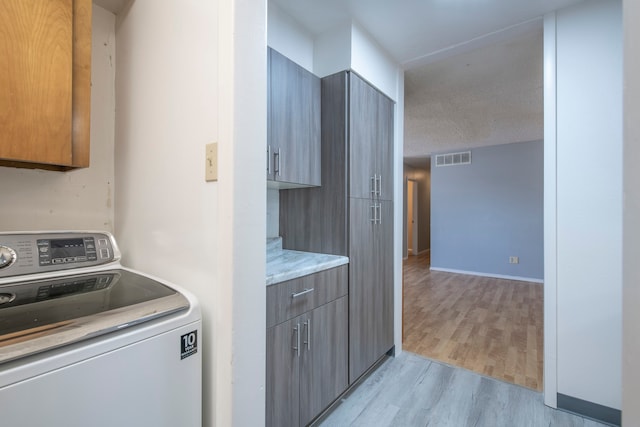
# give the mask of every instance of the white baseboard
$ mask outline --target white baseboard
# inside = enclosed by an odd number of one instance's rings
[[[430,249],[424,249],[426,250],[419,251],[418,254],[419,255],[429,252],[430,252]]]
[[[531,282],[543,284],[543,279],[541,279],[517,276],[504,275],[489,273],[477,272],[436,267],[431,266],[430,270],[434,271],[438,271],[469,275],[502,279],[506,279],[510,280]]]

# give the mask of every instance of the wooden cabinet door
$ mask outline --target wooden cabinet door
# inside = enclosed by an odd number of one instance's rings
[[[348,298],[345,296],[315,309],[303,317],[302,339],[303,351],[300,384],[300,424],[305,425],[318,415],[348,387],[347,369],[348,353]]]
[[[301,335],[301,318],[299,317],[267,329],[266,374],[266,426],[277,427],[296,426],[300,425],[299,409],[300,399],[299,389],[300,367]]]
[[[379,193],[377,197],[383,200],[393,200],[394,143],[394,102],[379,92],[378,97],[377,141],[376,160],[376,173],[379,178],[378,187]]]
[[[31,167],[58,170],[89,166],[90,132],[90,117],[91,23],[92,4],[90,0],[41,0],[37,1],[3,0],[0,4],[0,66],[3,88],[0,92],[0,166]]]
[[[349,196],[359,198],[369,198],[373,197],[374,177],[376,166],[377,123],[378,117],[378,92],[351,71],[350,76],[349,99],[349,155],[350,181]]]
[[[267,173],[267,178],[286,183],[321,186],[321,137],[320,128],[321,112],[320,108],[321,96],[321,83],[319,78],[272,49],[269,49],[268,133],[268,150],[271,155],[271,174]]]
[[[378,260],[375,236],[375,228],[378,226],[374,223],[375,207],[373,200],[350,198],[350,222],[349,243],[350,247],[349,286],[349,379],[351,383],[363,374],[379,357],[377,353],[376,338],[378,334],[382,304],[378,289]]]
[[[35,159],[54,164],[71,164],[72,158],[71,144],[72,126],[73,0],[38,1],[8,0],[0,2],[0,68],[2,72],[3,88],[0,92],[0,157],[18,161],[31,161]]]

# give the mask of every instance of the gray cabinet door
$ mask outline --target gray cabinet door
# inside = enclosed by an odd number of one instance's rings
[[[378,118],[376,123],[377,127],[376,173],[378,176],[378,198],[385,200],[393,200],[393,193],[394,147],[393,143],[394,137],[394,102],[382,94],[378,93]]]
[[[274,148],[271,144],[275,142],[272,136],[272,125],[275,119],[272,115],[274,114],[274,109],[271,107],[272,103],[272,90],[271,83],[272,85],[271,68],[272,70],[271,61],[272,54],[270,49],[268,49],[267,56],[267,139],[267,144],[266,175],[267,181],[273,181],[275,178],[273,166],[273,158],[272,154]]]
[[[379,314],[379,327],[376,343],[376,353],[381,356],[393,347],[394,342],[393,335],[393,330],[394,320],[393,316],[394,308],[394,286],[393,282],[394,278],[393,241],[393,202],[383,200],[379,202],[378,224],[375,229],[376,239],[377,259],[378,271],[377,275],[379,282],[376,288],[380,295],[381,310]]]
[[[300,400],[299,388],[300,370],[300,352],[296,349],[301,342],[301,318],[299,317],[267,329],[266,368],[266,427],[300,426],[299,408]]]
[[[321,186],[321,168],[320,97],[321,82],[319,78],[274,50],[269,49],[268,96],[268,145],[267,149],[271,156],[271,174],[267,173],[267,178],[285,183]]]
[[[378,101],[379,93],[372,87],[351,71],[350,75],[349,100],[349,150],[350,182],[349,197],[368,198],[373,197],[374,181],[374,176],[376,168],[376,149],[377,139]]]
[[[349,371],[350,384],[358,378],[379,358],[376,342],[382,326],[381,321],[382,300],[379,289],[378,270],[378,261],[375,233],[376,225],[373,220],[375,215],[375,205],[373,200],[350,198],[350,238],[349,297]]]
[[[358,378],[393,346],[393,204],[389,201],[379,201],[351,198],[350,203],[351,212],[350,231],[349,317],[350,382],[355,382]]]
[[[348,353],[348,330],[347,325],[348,299],[346,296],[317,308],[303,317],[303,350],[300,384],[300,424],[305,425],[318,415],[348,387],[347,367]]]

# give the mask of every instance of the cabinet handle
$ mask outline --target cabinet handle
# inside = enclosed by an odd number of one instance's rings
[[[294,299],[301,296],[309,293],[314,291],[314,288],[309,288],[311,289],[305,288],[303,291],[296,293],[291,294],[291,298]]]
[[[272,146],[268,145],[267,150],[267,174],[270,175],[271,175],[271,147]]]
[[[376,204],[374,204],[370,206],[370,210],[373,212],[373,216],[370,216],[370,222],[373,222],[375,225],[377,222],[377,209]]]
[[[377,183],[378,181],[377,188],[377,194],[380,198],[381,194],[382,180],[382,176],[380,175],[378,176],[377,177]]]
[[[371,188],[370,192],[374,197],[376,194],[376,187],[377,179],[376,175],[370,177],[370,188]]]
[[[307,350],[310,350],[311,348],[310,344],[311,340],[311,331],[310,333],[311,327],[311,320],[309,319],[304,323],[306,327],[307,335],[306,341],[304,341],[304,345],[305,343],[307,347]]]
[[[380,203],[377,204],[378,216],[378,224],[382,224],[381,211],[382,204]]]
[[[278,175],[276,176],[281,176],[281,157],[280,148],[278,148],[278,150],[274,153],[274,157],[277,158],[277,162],[275,163],[276,165],[274,173]]]
[[[293,347],[293,348],[296,352],[296,354],[299,358],[300,354],[300,324],[298,323],[293,329],[296,335],[296,346]]]

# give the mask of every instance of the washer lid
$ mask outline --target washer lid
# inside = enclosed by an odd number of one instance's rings
[[[53,279],[24,282],[0,286],[0,363],[105,334],[177,312],[188,309],[190,304],[185,297],[170,287],[144,276],[125,270],[110,270],[97,273],[65,276]]]

